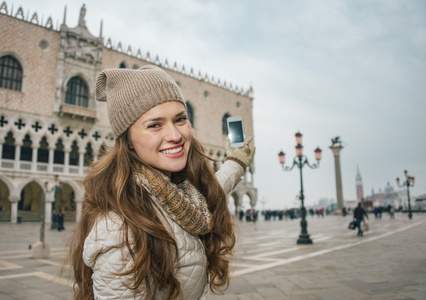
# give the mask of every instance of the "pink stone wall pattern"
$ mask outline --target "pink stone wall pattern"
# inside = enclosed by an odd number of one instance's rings
[[[0,55],[10,54],[19,60],[23,67],[24,73],[22,92],[13,91],[5,89],[0,89],[0,100],[2,107],[34,113],[42,115],[52,115],[53,111],[53,102],[55,90],[56,71],[59,46],[59,34],[52,30],[1,14],[0,17]],[[47,41],[48,47],[44,50],[40,49],[39,44],[41,40]],[[9,51],[13,48],[13,52]]]

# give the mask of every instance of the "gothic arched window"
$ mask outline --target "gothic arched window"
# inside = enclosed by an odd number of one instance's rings
[[[3,144],[2,155],[2,159],[11,159],[11,160],[15,159],[15,140],[13,136],[13,134],[10,130],[6,136],[5,141]]]
[[[64,147],[62,139],[58,139],[56,145],[56,147],[54,151],[54,164],[64,164]]]
[[[86,83],[79,77],[75,76],[68,81],[65,99],[65,103],[68,104],[84,107],[88,107],[89,93],[89,91]]]
[[[71,151],[69,155],[69,165],[74,166],[78,166],[79,164],[79,148],[76,141],[73,141],[71,147]]]
[[[32,142],[30,137],[31,136],[27,134],[23,140],[23,144],[21,147],[20,160],[23,161],[32,161]]]
[[[194,126],[194,117],[193,108],[191,104],[190,103],[186,103],[187,109],[188,118],[192,126],[193,128]]]
[[[228,135],[227,119],[227,118],[231,116],[227,113],[223,116],[222,121],[222,134],[224,135]]]
[[[119,66],[119,68],[126,68],[126,66],[124,62],[121,62]]]
[[[22,83],[22,77],[23,71],[21,65],[17,59],[10,55],[7,55],[0,58],[0,88],[4,88],[19,91],[21,91]]]
[[[49,152],[47,139],[45,136],[41,139],[40,143],[40,147],[38,148],[37,157],[37,162],[44,163],[48,163],[49,156]]]
[[[93,150],[91,144],[92,143],[88,143],[85,150],[86,150],[85,154],[84,155],[84,166],[89,166],[93,161]]]

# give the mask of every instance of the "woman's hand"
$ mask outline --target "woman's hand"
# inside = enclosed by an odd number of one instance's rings
[[[227,157],[232,157],[237,159],[242,162],[245,166],[249,166],[253,160],[256,148],[254,147],[251,149],[249,145],[252,141],[252,137],[248,137],[241,148],[232,148],[231,149],[229,140],[227,138],[226,141],[225,148]]]

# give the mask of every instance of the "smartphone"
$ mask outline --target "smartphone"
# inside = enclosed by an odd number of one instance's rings
[[[227,118],[228,133],[228,137],[230,142],[231,147],[236,148],[242,147],[244,145],[245,137],[243,122],[243,120],[241,116],[233,116]]]

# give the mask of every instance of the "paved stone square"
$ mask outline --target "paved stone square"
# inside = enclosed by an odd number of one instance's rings
[[[351,218],[342,216],[308,217],[308,231],[313,241],[313,245],[297,245],[296,241],[300,232],[300,220],[265,221],[260,220],[256,224],[236,221],[238,239],[235,257],[232,262],[232,277],[230,285],[223,296],[210,295],[208,299],[358,299],[426,299],[426,214],[414,214],[413,219],[409,220],[406,214],[396,214],[395,219],[390,219],[388,215],[383,215],[381,219],[375,219],[372,214],[368,222],[370,229],[362,237],[358,237],[356,232],[346,229]],[[0,223],[0,299],[72,299],[71,283],[66,279],[58,276],[66,251],[66,242],[73,230],[75,223],[65,223],[66,230],[61,232],[46,229],[46,242],[50,245],[51,255],[46,259],[32,259],[29,247],[39,240],[41,226],[37,223],[24,223],[20,224]]]

